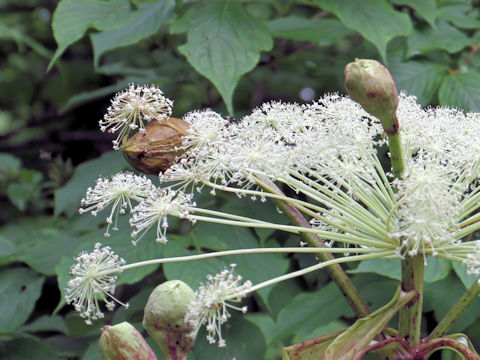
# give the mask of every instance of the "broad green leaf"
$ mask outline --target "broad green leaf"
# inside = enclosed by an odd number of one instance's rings
[[[81,360],[102,360],[101,353],[100,355],[99,348],[99,341],[97,340],[89,343],[88,347],[82,357]]]
[[[7,188],[7,195],[11,202],[21,211],[25,210],[28,202],[31,198],[36,188],[31,184],[19,183],[10,183]]]
[[[458,28],[471,29],[477,30],[480,26],[479,12],[478,8],[476,8],[470,3],[464,3],[452,1],[453,2],[445,2],[439,6],[439,18],[450,22]]]
[[[32,338],[17,338],[13,340],[3,343],[0,347],[0,358],[3,360],[17,360],[24,359],[47,360],[56,360],[60,358],[53,346],[47,342]]]
[[[275,323],[271,316],[267,313],[262,312],[248,313],[243,315],[244,318],[258,326],[261,330],[265,338],[267,344],[271,344],[273,340],[273,336],[275,328]]]
[[[181,280],[195,290],[201,282],[206,282],[206,276],[209,274],[214,275],[229,266],[229,265],[220,258],[211,258],[202,260],[185,262],[169,263],[163,265],[163,269],[165,276],[168,280]],[[169,237],[171,238],[164,250],[164,257],[172,257],[192,255],[196,254],[196,252],[188,251],[186,248],[190,241],[185,238],[181,238]]]
[[[0,153],[0,180],[7,178],[9,174],[13,174],[17,173],[20,169],[21,165],[21,160],[14,156],[10,154],[6,153]]]
[[[356,269],[348,271],[350,273],[373,273],[397,280],[401,281],[401,267],[400,260],[396,259],[374,259],[370,260],[365,260],[361,262]],[[427,265],[424,271],[424,278],[425,282],[435,282],[444,278],[448,275],[451,269],[451,264],[448,260],[429,257],[427,260]]]
[[[260,50],[270,50],[273,45],[272,39],[266,26],[248,14],[239,2],[226,0],[214,0],[208,2],[201,7],[190,9],[186,15],[173,24],[170,30],[175,33],[187,31],[187,43],[179,47],[180,52],[185,55],[188,61],[194,68],[198,72],[210,80],[221,94],[229,112],[233,113],[232,97],[234,89],[242,75],[253,69],[260,59]]]
[[[394,59],[389,59],[389,69],[395,81],[397,90],[404,90],[410,95],[415,95],[419,103],[423,106],[427,106],[431,101],[434,95],[437,91],[446,72],[444,66],[431,62],[409,61],[403,62],[396,58]]]
[[[15,261],[17,253],[17,249],[14,242],[7,238],[3,236],[0,236],[0,265],[7,264]]]
[[[231,197],[226,204],[221,210],[228,213],[243,215],[248,214],[249,217],[274,223],[284,224],[289,221],[284,214],[279,212],[274,202],[270,201],[262,202],[257,199],[253,201],[249,198],[243,198]],[[273,229],[255,229],[255,233],[259,235],[262,244],[266,241],[268,237],[276,231]]]
[[[347,272],[352,273],[373,273],[377,274],[393,279],[397,280],[401,280],[401,274],[400,261],[396,259],[373,259],[371,260],[367,260],[361,261],[356,269],[350,270]]]
[[[1,230],[1,235],[10,241],[15,248],[11,249],[15,252],[14,259],[25,263],[35,270],[45,275],[53,275],[55,266],[58,264],[63,254],[70,252],[76,245],[77,238],[67,231],[62,229],[65,225],[65,220],[60,218],[46,217],[39,217],[30,219],[23,218],[17,222],[12,222],[5,226]]]
[[[398,286],[398,290],[390,302],[383,307],[366,317],[358,320],[350,327],[340,335],[336,337],[334,341],[330,344],[325,352],[324,360],[348,360],[352,359],[364,348],[369,345],[370,341],[387,325],[390,320],[398,311],[402,307],[415,296],[415,292],[413,291],[404,294]]]
[[[276,318],[282,309],[286,306],[288,306],[295,296],[299,294],[302,290],[299,285],[294,279],[289,281],[283,281],[274,285],[270,291],[268,297],[266,305],[272,316]]]
[[[455,53],[472,44],[473,40],[469,38],[466,34],[444,21],[437,21],[435,30],[430,27],[428,27],[421,30],[415,30],[411,36],[407,38],[407,57],[426,54],[434,50],[444,50],[450,53]]]
[[[288,270],[289,262],[284,255],[278,254],[270,254],[255,254],[228,256],[218,259],[227,264],[233,263],[237,264],[236,273],[241,275],[245,280],[249,280],[256,284],[269,279],[282,275]],[[214,237],[226,244],[226,249],[257,248],[259,244],[252,231],[249,229],[232,226],[223,226],[216,224],[199,223],[194,229],[193,234],[197,239],[200,246],[202,246],[202,238],[205,236]],[[269,286],[258,291],[257,294],[261,296],[264,302],[267,303],[269,294],[273,287]]]
[[[341,0],[335,1],[321,0],[314,1],[325,10],[333,12],[347,27],[358,32],[365,38],[376,46],[382,58],[386,61],[386,47],[389,41],[395,37],[400,36],[406,36],[410,34],[412,30],[411,22],[408,15],[395,10],[391,5],[384,0],[371,0],[367,1],[349,0]]]
[[[314,42],[321,46],[329,46],[336,43],[344,37],[352,33],[352,30],[350,30],[341,22],[335,19],[309,19],[296,16],[289,16],[287,17],[277,18],[267,22],[266,24],[273,36],[277,38],[284,38],[299,41],[303,41]]]
[[[63,230],[58,230],[53,223],[51,227],[47,227],[32,229],[27,233],[26,231],[23,235],[35,240],[33,241],[24,243],[18,247],[18,259],[26,263],[35,270],[45,275],[50,276],[55,274],[55,268],[64,254],[71,253],[76,246],[78,239],[75,235]]]
[[[0,272],[0,332],[6,333],[15,331],[28,319],[35,306],[36,300],[40,297],[44,278],[28,268],[23,267],[7,268]]]
[[[439,14],[440,11],[437,8],[436,4],[436,0],[392,0],[392,3],[398,5],[405,5],[410,7],[415,10],[418,14],[426,20],[432,28],[435,28],[435,20]]]
[[[265,339],[257,325],[243,318],[242,314],[238,314],[232,311],[232,317],[223,325],[221,330],[222,336],[226,341],[226,347],[220,348],[207,342],[204,327],[198,333],[193,351],[196,360],[215,360],[236,359],[240,360],[255,359],[264,359],[265,343]]]
[[[63,318],[59,316],[55,316],[43,315],[31,322],[26,325],[22,326],[19,330],[23,332],[30,332],[32,333],[46,331],[53,331],[60,332],[66,334],[68,331]]]
[[[424,312],[434,311],[434,314],[437,321],[441,320],[466,291],[464,286],[455,275],[451,274],[441,281],[433,283],[426,283],[424,286]],[[458,317],[450,332],[457,332],[462,331],[479,320],[480,316],[478,310],[480,307],[480,300],[478,297],[466,310],[465,312]]]
[[[58,46],[48,66],[47,72],[68,47],[83,37],[88,29],[105,30],[111,30],[120,28],[124,25],[132,21],[136,14],[132,11],[130,2],[127,0],[111,0],[107,1],[97,0],[61,0],[57,6],[53,15],[52,26],[54,36]]]
[[[460,108],[466,111],[471,111],[480,112],[480,87],[477,85],[480,84],[480,74],[475,72],[469,72],[471,73],[450,74],[445,76],[440,87],[438,96],[440,105],[446,105]]]
[[[96,179],[100,176],[107,176],[112,175],[124,169],[129,167],[121,153],[112,151],[104,154],[97,159],[86,162],[81,164],[76,168],[73,176],[66,185],[59,189],[55,190],[55,209],[54,214],[57,216],[64,212],[71,216],[76,213],[80,205],[80,200],[85,194],[88,187],[95,185]]]
[[[128,46],[136,43],[157,33],[161,27],[174,18],[173,9],[175,5],[175,0],[163,0],[144,4],[139,10],[135,11],[136,17],[131,19],[131,21],[120,28],[90,34],[94,52],[94,63],[97,67],[101,55],[108,51],[118,48]]]
[[[288,306],[285,306],[279,314],[276,322],[277,326],[275,330],[277,339],[285,339],[293,335],[307,335],[323,324],[327,324],[337,319],[341,316],[349,317],[353,315],[352,311],[344,298],[334,283],[330,283],[323,288],[312,293],[304,293],[300,294],[293,299]]]

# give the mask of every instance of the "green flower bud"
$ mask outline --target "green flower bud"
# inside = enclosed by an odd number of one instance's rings
[[[129,360],[133,359],[140,360],[156,360],[156,356],[140,333],[128,322],[123,322],[113,326],[108,326],[103,327],[100,339],[100,347],[101,355],[104,360]]]
[[[164,283],[155,288],[151,294],[147,303],[144,313],[143,326],[163,351],[167,359],[185,359],[187,355],[193,347],[195,341],[196,331],[191,324],[185,323],[185,316],[191,303],[195,298],[194,292],[190,287],[180,280],[172,280]]]
[[[357,59],[356,61],[346,65],[344,74],[345,76],[345,83],[346,89],[350,97],[361,105],[366,111],[380,120],[386,133],[391,135],[397,133],[399,125],[396,115],[398,103],[398,94],[392,77],[388,69],[376,60],[362,59]]]
[[[167,118],[166,120],[160,121],[152,121],[145,127],[145,131],[139,131],[128,139],[124,138],[121,148],[124,156],[131,166],[145,174],[157,175],[168,169],[182,152],[178,147],[182,144],[181,137],[187,134],[189,124],[181,119],[173,118]]]

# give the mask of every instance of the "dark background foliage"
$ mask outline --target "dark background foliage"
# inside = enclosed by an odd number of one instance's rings
[[[114,93],[132,84],[157,84],[174,103],[174,116],[179,117],[190,111],[207,107],[239,118],[267,100],[299,102],[311,101],[326,92],[343,92],[343,67],[356,58],[377,58],[390,68],[398,88],[416,96],[422,105],[448,105],[471,111],[480,111],[480,57],[476,54],[480,38],[479,3],[471,0],[278,0],[215,0],[209,1],[151,0],[0,0],[0,357],[4,359],[99,359],[98,341],[100,326],[128,320],[141,330],[142,309],[151,290],[165,279],[181,279],[195,288],[206,276],[235,261],[241,274],[254,283],[315,262],[312,256],[260,255],[138,269],[122,275],[117,297],[130,302],[130,309],[119,309],[89,328],[63,301],[63,291],[74,256],[81,250],[91,250],[97,241],[110,245],[129,262],[210,250],[260,246],[297,245],[299,238],[265,230],[255,231],[200,224],[194,227],[176,221],[167,246],[155,244],[147,235],[136,248],[130,244],[128,223],[124,221],[111,238],[103,239],[103,216],[77,215],[80,198],[99,175],[108,176],[128,167],[120,154],[111,151],[111,137],[98,131],[98,120],[102,117]],[[233,317],[224,332],[228,347],[222,350],[207,345],[201,333],[191,359],[279,359],[281,347],[345,327],[355,319],[335,286],[320,272],[261,291],[248,299],[249,315]],[[472,282],[462,267],[445,261],[429,260],[426,277],[424,331],[429,331]],[[399,278],[398,262],[371,261],[349,267],[355,283],[372,310],[389,301]],[[202,204],[238,213],[247,212],[285,222],[271,204],[263,205],[219,195],[215,200],[205,195],[197,200]],[[453,329],[466,333],[478,347],[480,340],[478,299]]]

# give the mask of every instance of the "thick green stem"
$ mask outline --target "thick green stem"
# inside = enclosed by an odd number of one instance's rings
[[[431,339],[438,338],[445,336],[456,321],[459,317],[478,296],[480,293],[480,285],[479,281],[475,281],[473,285],[469,288],[454,306],[447,314],[439,323],[427,338]]]
[[[419,344],[422,312],[423,300],[424,255],[420,254],[412,257],[408,256],[402,262],[402,290],[406,292],[414,290],[418,295],[404,307],[399,311],[399,336],[405,339],[413,348]],[[392,171],[395,178],[401,178],[403,172],[405,167],[405,163],[400,136],[400,133],[397,128],[394,133],[387,133],[389,144]]]
[[[407,256],[403,262],[402,260],[402,291],[407,292],[414,290],[417,294],[417,296],[401,309],[399,315],[399,336],[407,341],[412,348],[419,344],[420,336],[420,330],[422,313],[423,295],[424,256],[421,254],[411,257]]]
[[[326,269],[330,277],[337,285],[351,307],[357,317],[361,318],[369,315],[369,309],[359,294],[357,290],[343,269],[338,263],[330,266]],[[280,209],[293,223],[303,227],[310,227],[309,223],[295,206],[289,204],[285,201],[276,200],[276,204]],[[309,233],[302,233],[302,236],[310,247],[326,247],[323,241],[316,235]],[[261,179],[262,187],[272,193],[283,194],[282,192],[274,183],[267,179]],[[333,255],[329,253],[317,253],[316,255],[322,262],[334,259]]]
[[[392,134],[388,134],[389,148],[391,161],[391,165],[393,174],[396,178],[400,178],[405,166],[405,163],[402,149],[401,144],[400,132],[398,131]]]

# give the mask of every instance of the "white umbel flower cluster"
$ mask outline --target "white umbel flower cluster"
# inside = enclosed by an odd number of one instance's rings
[[[115,175],[110,179],[102,177],[97,179],[95,187],[87,189],[86,195],[81,201],[81,207],[78,213],[90,212],[95,216],[102,210],[111,205],[112,207],[110,214],[107,218],[107,228],[104,236],[110,236],[109,229],[111,224],[113,224],[113,230],[118,230],[117,225],[118,214],[125,214],[126,210],[132,210],[132,201],[140,202],[155,193],[156,188],[149,179],[144,176],[139,176],[129,172],[122,172]]]
[[[210,187],[212,195],[221,190],[264,200],[270,198],[284,200],[311,220],[312,230],[328,244],[379,250],[396,250],[397,256],[435,256],[467,262],[471,272],[476,272],[471,253],[476,248],[464,241],[465,237],[480,228],[480,216],[476,215],[480,202],[480,189],[478,182],[480,175],[480,114],[463,112],[448,108],[421,108],[414,97],[400,94],[397,115],[405,161],[405,170],[401,178],[393,179],[392,174],[383,168],[386,139],[381,123],[349,98],[334,94],[328,94],[315,102],[303,105],[272,102],[263,105],[238,121],[225,118],[211,110],[196,111],[186,115],[183,120],[189,124],[188,134],[182,137],[182,143],[173,149],[179,154],[174,164],[159,177],[160,183],[168,187],[161,189],[144,184],[140,195],[132,191],[138,185],[115,189],[115,181],[100,180],[95,189],[89,189],[82,203],[83,210],[95,213],[113,202],[113,209],[106,221],[110,222],[129,207],[133,213],[130,223],[136,229],[131,233],[137,242],[149,228],[156,226],[156,241],[165,244],[168,225],[167,216],[222,223],[228,225],[269,228],[302,233],[303,227],[295,228],[206,209],[197,208],[189,191]],[[128,108],[137,106],[141,98],[147,95],[151,100],[155,91],[132,87],[128,90],[137,95],[117,100]],[[299,197],[280,194],[271,188],[270,184],[287,186]],[[151,102],[166,114],[170,111],[159,93],[158,99]],[[128,199],[135,199],[139,204],[133,208]],[[149,113],[145,118],[150,120],[157,117]]]
[[[113,142],[113,146],[116,150],[120,149],[121,144],[123,137],[133,130],[145,131],[145,125],[153,120],[160,121],[171,115],[172,111],[173,102],[164,96],[162,90],[152,85],[148,86],[144,85],[138,86],[131,84],[128,89],[116,94],[111,103],[103,119],[99,120],[99,125],[102,132],[107,131],[111,133],[115,133],[119,130],[119,134]]]
[[[138,234],[142,233],[142,235],[132,243],[136,244],[151,227],[156,224],[156,242],[167,244],[166,232],[168,228],[168,216],[173,216],[179,218],[187,218],[190,213],[193,209],[195,205],[193,201],[193,195],[170,189],[159,189],[132,209],[132,216],[129,223],[136,228],[132,233],[132,238],[137,238]]]
[[[73,305],[80,316],[84,318],[87,324],[92,324],[92,320],[103,318],[104,314],[100,308],[100,301],[105,301],[107,310],[113,310],[115,303],[125,306],[128,305],[121,302],[113,296],[116,287],[117,275],[122,272],[121,266],[125,265],[125,261],[113,252],[109,246],[101,247],[101,243],[96,243],[92,253],[83,252],[75,259],[76,263],[70,268],[70,274],[75,277],[67,282],[66,295],[66,302]]]
[[[385,144],[384,133],[380,123],[349,98],[330,93],[314,103],[303,105],[274,102],[265,104],[237,122],[228,121],[210,110],[188,114],[184,119],[190,124],[190,129],[182,144],[185,154],[159,178],[161,182],[174,181],[185,189],[189,183],[200,189],[206,185],[236,191],[239,196],[248,193],[247,189],[265,191],[265,179],[286,185],[310,199],[301,211],[310,216],[319,231],[318,235],[331,242],[344,242],[351,245],[390,249],[395,247],[399,256],[430,255],[450,258],[455,248],[461,247],[461,240],[467,233],[480,228],[479,223],[470,221],[480,199],[477,183],[480,173],[480,139],[474,135],[480,133],[480,115],[447,108],[421,108],[414,97],[400,94],[397,114],[406,162],[406,169],[401,179],[394,180],[390,172],[383,170],[379,149]]]
[[[226,347],[226,341],[222,338],[221,327],[230,317],[229,308],[246,314],[247,306],[241,307],[234,305],[241,302],[242,298],[246,296],[252,284],[249,280],[242,283],[242,277],[238,275],[236,277],[233,273],[236,264],[231,264],[229,270],[226,269],[214,276],[208,274],[206,283],[200,285],[195,294],[196,298],[191,304],[189,309],[185,317],[185,322],[191,324],[194,329],[195,335],[201,325],[206,325],[207,335],[207,339],[210,344],[215,344],[218,340],[218,347]]]

